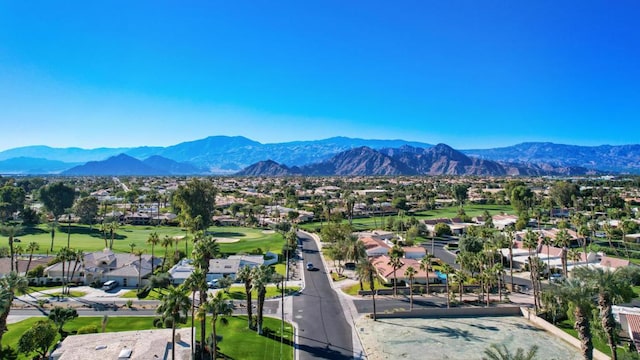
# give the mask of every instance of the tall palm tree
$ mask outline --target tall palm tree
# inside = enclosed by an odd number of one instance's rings
[[[27,247],[26,251],[29,252],[29,257],[27,265],[25,272],[25,274],[27,274],[30,268],[30,266],[33,256],[34,252],[39,250],[39,244],[36,242],[30,242],[28,246]]]
[[[162,268],[164,271],[165,263],[165,262],[168,256],[168,249],[173,243],[173,241],[169,235],[165,235],[162,240],[161,242],[161,246],[164,247],[165,250],[163,259],[162,264]]]
[[[55,218],[54,220],[48,223],[48,229],[51,235],[51,240],[50,251],[53,252],[54,242],[57,225],[57,221]]]
[[[142,271],[141,266],[142,268],[142,256],[144,253],[144,249],[139,249],[141,250],[137,250],[133,251],[133,254],[138,257],[138,274],[137,289],[139,290],[141,286],[142,275]]]
[[[224,292],[218,291],[209,301],[201,306],[201,309],[211,314],[211,321],[212,329],[211,338],[213,359],[217,359],[217,337],[216,324],[219,318],[223,324],[227,323],[226,316],[232,315],[233,309],[233,305],[227,301],[224,300],[223,293]]]
[[[366,248],[364,244],[357,236],[352,235],[347,237],[346,241],[347,241],[346,255],[347,259],[351,260],[357,264],[361,258],[366,257]]]
[[[15,271],[14,264],[15,257],[14,240],[15,236],[19,234],[22,230],[22,226],[18,225],[4,225],[0,227],[0,232],[3,235],[8,237],[8,242],[10,254],[10,259],[11,259],[10,263],[11,271]]]
[[[196,318],[195,307],[195,299],[196,293],[202,289],[203,283],[206,288],[206,272],[205,274],[201,268],[195,268],[191,275],[187,278],[183,284],[184,287],[190,291],[192,295],[191,304],[191,341],[194,345],[194,319]],[[201,330],[201,337],[200,342],[203,355],[204,353],[204,349],[205,339],[206,335]]]
[[[533,249],[537,249],[538,245],[539,240],[537,235],[529,228],[525,234],[523,244],[528,250],[529,255],[528,258],[530,272],[530,276],[532,284],[533,289],[534,301],[534,306],[536,310],[539,309],[539,282],[538,257],[534,255]],[[537,250],[535,252],[537,255]]]
[[[172,359],[176,360],[175,353],[175,340],[176,338],[175,333],[178,322],[183,323],[186,319],[191,304],[184,287],[179,286],[179,287],[170,286],[165,294],[161,295],[160,303],[156,310],[156,313],[160,314],[163,319],[170,319],[172,326]]]
[[[446,263],[442,266],[442,271],[446,276],[446,290],[447,304],[447,308],[450,308],[450,279],[449,275],[453,273],[454,269],[450,264]]]
[[[466,272],[462,269],[459,269],[454,271],[452,275],[452,279],[458,284],[459,289],[459,302],[461,303],[463,302],[464,284],[468,279],[469,278]]]
[[[372,293],[373,311],[373,320],[376,321],[376,307],[375,298],[376,292],[375,283],[377,271],[374,265],[370,261],[363,259],[360,264],[363,269],[366,278],[369,283],[369,288]]]
[[[203,231],[196,231],[194,239],[197,239],[194,245],[192,252],[194,267],[200,269],[206,275],[209,271],[209,260],[218,256],[219,256],[219,245],[214,238],[208,237],[205,236]],[[199,303],[204,305],[207,301],[208,291],[208,284],[200,282],[201,287],[199,290]],[[201,339],[203,345],[206,338],[206,312],[201,315]]]
[[[572,276],[583,281],[597,293],[598,297],[597,303],[599,309],[601,324],[606,335],[609,346],[611,350],[613,360],[617,360],[616,348],[617,346],[615,338],[616,326],[612,311],[612,305],[630,301],[634,296],[631,285],[624,273],[618,270],[614,271],[605,270],[601,268],[579,267],[572,271]]]
[[[544,236],[540,239],[542,244],[547,246],[547,265],[548,277],[548,281],[551,277],[550,258],[550,248],[553,244],[554,243],[552,239],[548,236]]]
[[[569,279],[565,278],[562,283],[551,288],[559,298],[574,305],[574,312],[573,314],[575,319],[574,328],[578,332],[578,337],[581,343],[581,351],[584,360],[593,360],[593,349],[592,336],[590,326],[590,321],[592,304],[591,304],[594,291],[592,287],[586,286],[585,282],[575,278]]]
[[[156,245],[160,244],[160,239],[156,231],[150,233],[148,238],[146,242],[152,246],[151,253],[152,251],[151,257],[152,255],[152,263],[155,256],[155,251],[154,253],[155,247]]]
[[[14,247],[14,255],[15,271],[18,273],[20,273],[19,266],[19,257],[21,257],[24,253],[24,248],[20,245],[18,245]]]
[[[568,276],[567,261],[568,251],[568,247],[571,241],[571,237],[566,229],[561,229],[556,235],[555,241],[557,245],[562,247],[561,257],[563,276],[566,277]]]
[[[431,269],[431,262],[433,258],[434,260],[434,255],[429,253],[427,253],[420,261],[420,270],[425,271],[426,275],[426,290],[427,294],[430,294],[429,282],[429,273]]]
[[[0,349],[2,344],[2,336],[7,330],[7,320],[11,307],[11,303],[16,294],[24,294],[28,289],[28,282],[26,278],[17,274],[16,272],[12,271],[2,278],[0,278],[0,292],[7,292],[0,297],[10,299],[9,301],[5,301],[5,306],[0,306]]]
[[[107,229],[110,235],[109,249],[112,250],[116,232],[119,228],[119,225],[117,221],[111,221],[111,222],[107,224]]]
[[[83,265],[84,257],[84,252],[80,249],[70,249],[69,257],[73,262],[73,269],[71,270],[70,281],[73,281],[73,279],[78,268],[82,266]],[[70,293],[70,289],[71,288],[67,287],[66,291],[66,295]],[[71,262],[69,265],[71,266]],[[69,268],[68,271],[70,270]]]
[[[414,309],[413,308],[413,283],[414,277],[417,272],[412,266],[408,266],[404,273],[404,277],[408,277],[409,281],[410,299],[410,310]]]
[[[273,274],[273,270],[271,267],[264,265],[259,265],[261,266],[254,267],[252,271],[253,273],[252,275],[253,283],[257,290],[258,301],[257,312],[257,320],[256,327],[258,335],[262,335],[263,329],[262,327],[263,323],[263,314],[264,304],[266,293],[266,288],[268,283],[272,280]]]
[[[252,291],[253,287],[252,282],[252,273],[251,268],[247,265],[243,266],[245,267],[240,268],[237,274],[236,273],[236,278],[243,283],[245,288],[246,302],[246,306],[248,321],[248,328],[253,330],[252,307]]]
[[[393,270],[393,296],[396,297],[397,295],[397,270],[401,268],[404,265],[399,256],[392,254],[387,265],[391,266]]]

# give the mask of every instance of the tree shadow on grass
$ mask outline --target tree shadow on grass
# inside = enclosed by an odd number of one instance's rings
[[[208,231],[207,234],[214,237],[230,237],[228,238],[235,237],[246,237],[246,234],[239,232],[214,232]]]

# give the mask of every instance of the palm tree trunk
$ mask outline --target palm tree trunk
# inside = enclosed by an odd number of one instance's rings
[[[252,293],[249,289],[249,291],[246,291],[247,299],[246,305],[247,311],[248,323],[248,327],[250,330],[253,329],[253,322],[252,315],[253,317],[252,310]]]
[[[212,320],[212,349],[213,359],[215,360],[217,357],[217,342],[216,323],[216,319],[215,316]]]
[[[257,333],[262,336],[263,309],[264,299],[265,293],[266,291],[261,290],[260,288],[258,295],[258,305],[257,312],[258,310],[257,319]]]
[[[598,300],[598,304],[600,308],[600,314],[602,327],[605,332],[608,344],[611,350],[611,360],[617,360],[617,356],[616,349],[617,346],[615,338],[616,323],[613,317],[611,303],[606,295],[601,293]]]
[[[575,321],[574,327],[578,334],[579,339],[581,342],[581,350],[584,360],[593,360],[593,347],[591,334],[588,316],[591,316],[582,307],[576,306],[574,311]]]
[[[410,280],[410,310],[413,310],[413,282],[414,281]]]
[[[25,272],[25,276],[28,273],[32,259],[33,254],[33,250],[32,252],[31,250],[29,258]]]
[[[201,320],[200,318],[200,323],[201,331],[200,338],[202,353],[204,356],[204,347],[206,340],[206,312],[203,312],[203,315]],[[199,299],[200,301],[199,306],[204,306],[204,305],[207,301],[207,291],[201,291],[204,289],[200,289],[199,294]]]
[[[393,287],[393,296],[396,297],[397,297],[397,282],[396,269],[394,266],[394,270],[393,272],[394,276]]]
[[[373,311],[373,320],[376,321],[377,319],[375,296],[376,294],[376,290],[375,290],[373,291],[372,292]]]

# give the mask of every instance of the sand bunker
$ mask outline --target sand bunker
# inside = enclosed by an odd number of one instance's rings
[[[221,243],[235,243],[240,241],[240,239],[234,238],[215,238],[216,242]]]
[[[265,234],[274,234],[275,232],[275,230],[263,230],[262,233]]]

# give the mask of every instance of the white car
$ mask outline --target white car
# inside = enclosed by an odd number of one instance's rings
[[[307,263],[306,267],[308,271],[314,270],[314,267],[312,263]]]
[[[219,287],[219,279],[215,279],[208,282],[207,283],[207,284],[210,289],[214,289]]]

